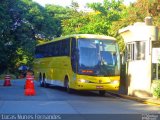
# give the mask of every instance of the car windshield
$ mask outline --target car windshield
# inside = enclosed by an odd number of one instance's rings
[[[95,75],[102,76],[119,75],[120,71],[120,67],[119,56],[118,46],[116,42],[114,40],[96,39],[79,39],[78,42],[79,60],[78,69],[78,73],[81,74]]]

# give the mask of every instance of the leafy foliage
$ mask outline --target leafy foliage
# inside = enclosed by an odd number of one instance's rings
[[[160,20],[159,16],[160,12],[160,2],[159,4],[158,0],[136,0],[138,1],[134,3],[127,7],[125,6],[121,6],[123,7],[123,11],[121,13],[121,18],[118,20],[114,22],[113,23],[110,30],[110,35],[116,37],[120,47],[120,50],[123,51],[125,47],[123,41],[122,37],[118,34],[118,30],[122,28],[132,24],[136,22],[144,22],[144,18],[147,16],[152,16],[154,24],[153,22],[153,24],[157,26],[160,26]]]
[[[57,26],[56,29],[57,33],[56,34],[57,36],[61,36],[62,32],[62,28],[61,23],[62,25],[61,21],[67,19],[71,17],[70,11],[71,13],[72,9],[68,8],[65,8],[61,6],[53,5],[46,5],[45,9],[46,9],[47,14],[53,18],[53,19],[50,20],[52,21],[48,21],[48,24],[52,22],[54,18],[54,20]]]
[[[153,91],[153,95],[158,98],[160,98],[160,81],[157,81],[156,86]]]
[[[32,2],[32,0],[3,0],[1,1],[0,2],[1,6],[0,7],[0,15],[1,19],[0,26],[0,46],[1,44],[0,53],[1,51],[0,58],[1,56],[0,62],[1,72],[7,69],[9,69],[12,73],[19,66],[23,64],[30,66],[32,64],[36,42],[36,38],[41,38],[50,39],[54,36],[57,36],[58,33],[56,29],[58,28],[58,27],[53,17],[49,16],[45,9],[36,3]],[[19,50],[23,51],[23,55],[18,53]]]
[[[31,0],[0,0],[0,15],[1,19],[0,26],[0,58],[0,72],[1,72],[9,68],[12,72],[16,70],[18,66],[23,65],[32,66],[32,63],[34,54],[35,46],[38,42],[37,40],[42,40],[46,41],[58,36],[72,34],[81,33],[110,35],[111,36],[116,37],[120,47],[120,50],[123,51],[124,49],[124,45],[122,37],[118,34],[118,30],[123,27],[125,27],[138,21],[143,21],[146,16],[153,16],[154,25],[160,26],[160,16],[159,18],[160,10],[160,3],[156,0],[138,0],[134,3],[129,6],[125,6],[122,0],[104,0],[103,3],[95,3],[87,4],[88,7],[94,11],[88,12],[78,11],[79,4],[73,0],[70,7],[65,7],[54,5],[47,5],[43,7],[36,3]]]
[[[74,11],[74,13],[71,18],[63,20],[62,22],[63,28],[63,35],[79,33],[97,34],[101,34],[113,36],[117,38],[120,46],[121,50],[124,48],[124,44],[122,39],[121,36],[118,35],[118,30],[125,25],[121,24],[118,24],[117,20],[118,21],[119,21],[127,14],[126,11],[127,8],[123,5],[122,1],[112,0],[104,0],[103,4],[101,3],[94,3],[88,4],[88,7],[92,9],[93,9],[93,11],[88,13],[84,12],[82,12]],[[127,25],[130,23],[126,22],[124,23]]]
[[[76,33],[85,33],[98,34],[102,34],[109,35],[109,29],[111,28],[112,22],[117,20],[120,19],[120,14],[122,9],[121,8],[122,3],[121,1],[111,0],[113,1],[108,0],[104,0],[104,3],[96,3],[88,4],[88,6],[94,10],[92,13],[87,13],[75,11],[73,15],[70,19],[63,20],[62,24],[63,26],[63,34],[65,35],[71,33],[69,34]]]

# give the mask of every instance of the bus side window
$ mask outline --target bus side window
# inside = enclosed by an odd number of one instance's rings
[[[70,51],[69,53],[70,50],[70,40],[68,38],[59,42],[61,42],[61,49],[62,49],[64,50],[60,50],[60,56],[69,56]]]
[[[72,69],[76,74],[76,60],[77,62],[76,53],[76,39],[74,38],[72,38],[71,45],[71,59]]]
[[[36,52],[36,58],[43,58],[44,56],[44,49],[43,51],[44,46],[38,46]]]
[[[69,56],[70,51],[69,53],[70,49],[70,39],[66,39],[65,42],[65,48],[64,53],[65,51],[65,56]]]

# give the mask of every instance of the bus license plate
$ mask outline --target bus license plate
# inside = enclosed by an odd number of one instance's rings
[[[96,86],[97,89],[103,89],[103,86]]]

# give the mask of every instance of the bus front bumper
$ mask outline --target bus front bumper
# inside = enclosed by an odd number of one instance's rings
[[[80,90],[98,90],[96,91],[103,90],[112,90],[110,91],[114,90],[112,91],[118,91],[119,87],[119,83],[115,84],[108,84],[110,83],[106,84],[100,84],[96,83],[98,84],[93,83],[95,84],[91,83],[77,83],[76,87],[73,89]]]

